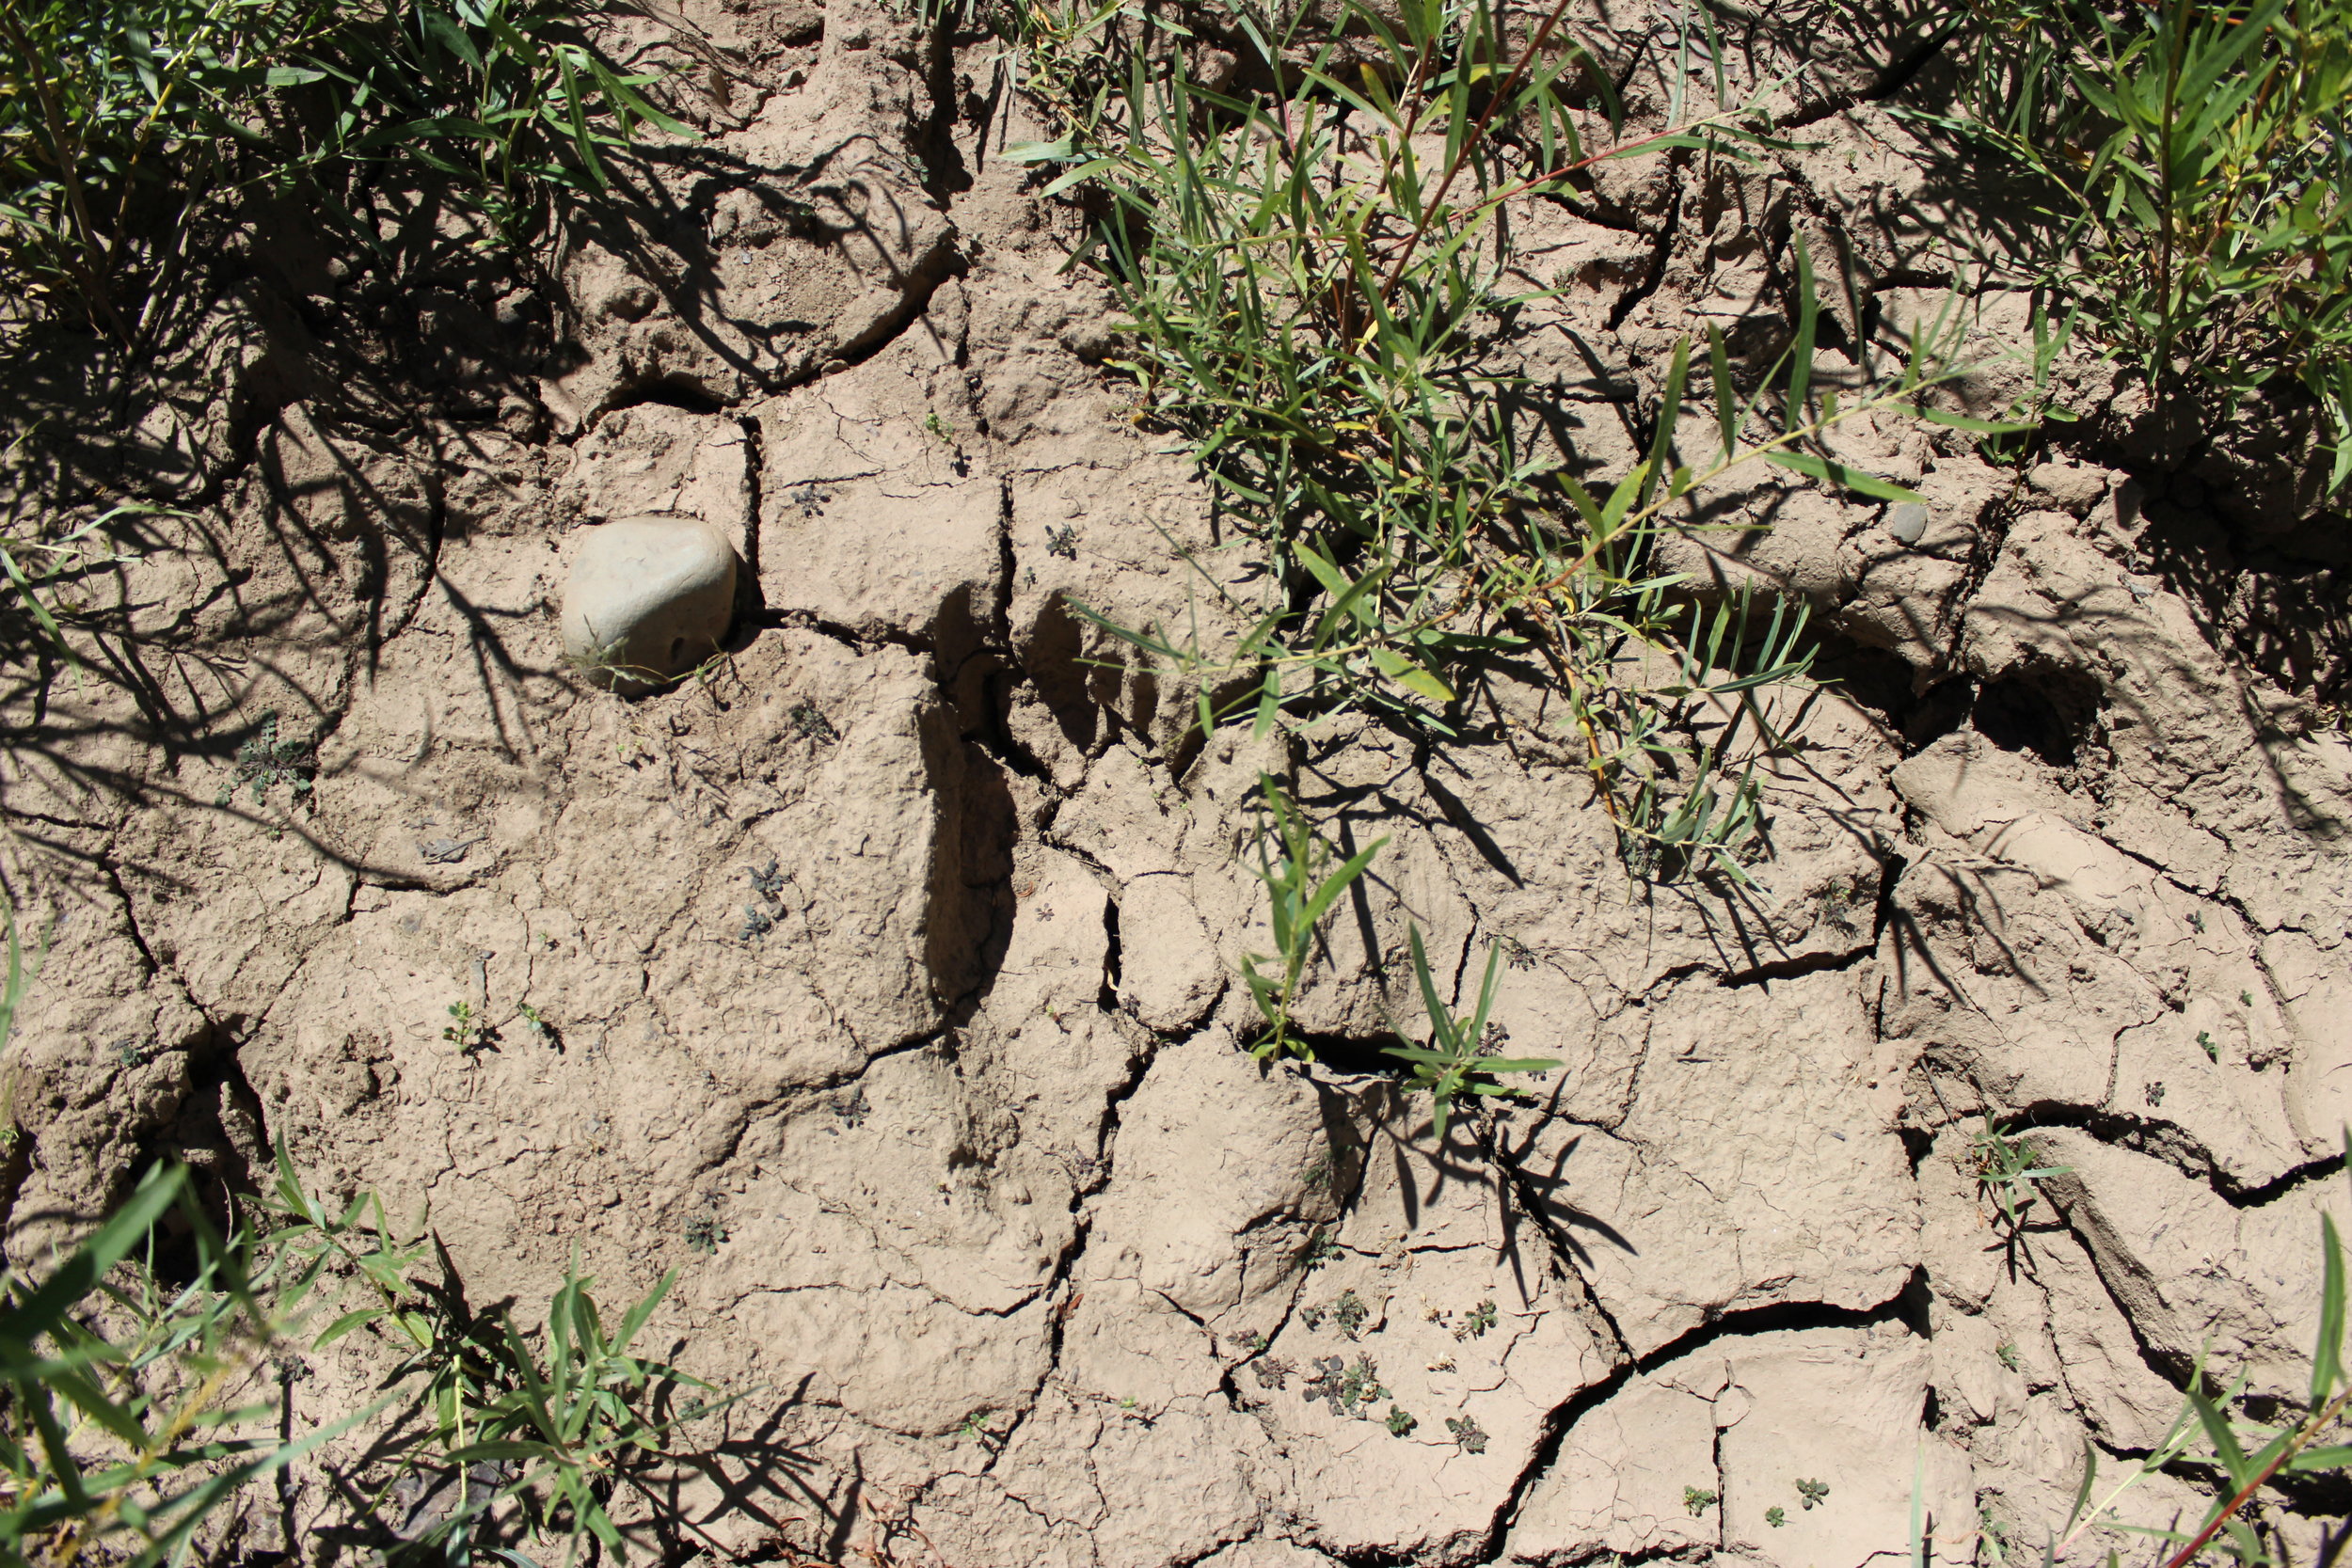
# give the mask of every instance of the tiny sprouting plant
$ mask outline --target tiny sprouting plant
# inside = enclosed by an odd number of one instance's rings
[[[470,1056],[485,1050],[494,1050],[500,1037],[497,1029],[477,1014],[469,1002],[461,1000],[451,1005],[447,1010],[452,1022],[443,1027],[441,1038],[459,1046],[461,1053]]]
[[[2243,990],[2239,993],[2239,999],[2241,1006],[2250,1008],[2254,1006],[2254,999],[2250,991]]]
[[[1288,1378],[1296,1370],[1285,1358],[1267,1357],[1255,1364],[1255,1374],[1261,1386],[1276,1390],[1286,1389]]]
[[[1077,551],[1077,536],[1074,525],[1048,525],[1045,531],[1046,546],[1049,555],[1074,561]]]
[[[560,1052],[562,1048],[561,1034],[535,1005],[524,1002],[517,1004],[516,1010],[528,1033],[538,1042]]]
[[[2040,1164],[2042,1157],[2030,1142],[2016,1136],[2015,1123],[2004,1128],[1990,1111],[1986,1112],[1983,1128],[1972,1137],[1970,1148],[1980,1196],[1990,1195],[1998,1205],[2005,1224],[2013,1237],[2024,1227],[2026,1213],[2036,1199],[2040,1180],[2071,1172],[2072,1166]]]
[[[1718,1502],[1720,1497],[1717,1492],[1686,1485],[1682,1498],[1685,1508],[1693,1516],[1700,1515]]]
[[[1326,1319],[1326,1309],[1317,1306],[1306,1306],[1301,1308],[1299,1313],[1300,1319],[1305,1327],[1311,1331],[1319,1329]]]
[[[1392,1402],[1383,1423],[1392,1436],[1401,1438],[1409,1434],[1418,1425],[1418,1419]]]
[[[2201,1030],[2196,1037],[2196,1042],[2208,1057],[2209,1061],[2217,1063],[2218,1049],[2209,1031]]]
[[[783,894],[786,879],[777,861],[772,856],[764,866],[746,866],[745,871],[757,902],[743,904],[744,924],[737,939],[747,943],[772,930],[786,911]]]
[[[1830,1491],[1828,1483],[1816,1480],[1798,1479],[1794,1483],[1801,1499],[1801,1507],[1808,1512],[1825,1500]]]
[[[1253,1331],[1243,1338],[1241,1342],[1245,1354],[1251,1356],[1262,1356],[1270,1347],[1271,1340],[1263,1331]]]
[[[787,712],[787,720],[797,736],[819,744],[833,744],[840,738],[838,731],[818,706],[811,702],[803,701],[793,705]]]
[[[1277,952],[1271,957],[1245,954],[1241,974],[1267,1026],[1250,1049],[1262,1058],[1284,1050],[1311,1060],[1311,1050],[1291,1033],[1291,1019],[1304,973],[1318,942],[1318,927],[1333,904],[1363,872],[1388,840],[1385,836],[1343,859],[1311,829],[1304,815],[1272,776],[1260,774],[1259,799],[1262,810],[1257,829],[1257,873],[1267,892],[1271,932]],[[1261,965],[1274,965],[1274,974],[1262,973]]]
[[[237,747],[232,778],[216,798],[215,806],[227,806],[237,786],[246,786],[256,806],[264,803],[269,789],[284,783],[298,802],[314,788],[317,767],[315,748],[308,741],[280,737],[278,715],[273,710],[262,713],[253,734]]]
[[[730,1239],[728,1230],[715,1213],[707,1213],[689,1219],[684,1229],[684,1240],[691,1250],[703,1255],[715,1255],[721,1245]]]
[[[1454,1338],[1458,1340],[1472,1338],[1480,1338],[1495,1327],[1498,1321],[1496,1304],[1490,1299],[1482,1299],[1467,1316],[1461,1325],[1454,1330]]]
[[[1335,1237],[1323,1230],[1317,1230],[1310,1237],[1302,1256],[1303,1265],[1311,1271],[1324,1267],[1339,1260],[1343,1256],[1343,1249]]]
[[[1995,1357],[2005,1369],[2013,1373],[2022,1371],[2022,1360],[2017,1347],[2012,1341],[2004,1340],[1995,1346]]]
[[[2152,1081],[2145,1085],[2143,1094],[2145,1103],[2152,1108],[2161,1107],[2168,1089],[2161,1080]]]
[[[1489,1435],[1480,1428],[1473,1417],[1467,1415],[1459,1418],[1447,1418],[1444,1424],[1462,1450],[1474,1455],[1485,1453]]]
[[[1785,1509],[1777,1504],[1767,1509],[1764,1519],[1770,1528],[1784,1528],[1786,1522]]]
[[[953,426],[945,421],[935,409],[927,413],[924,422],[925,430],[941,442],[952,447],[955,443],[955,432]]]
[[[789,492],[788,499],[805,520],[822,515],[825,507],[834,498],[832,492],[820,485],[810,483]]]
[[[1408,928],[1411,963],[1432,1033],[1427,1046],[1384,1048],[1383,1053],[1406,1062],[1412,1072],[1408,1087],[1428,1092],[1433,1096],[1435,1133],[1443,1140],[1457,1099],[1463,1096],[1494,1096],[1511,1092],[1508,1086],[1492,1080],[1495,1073],[1549,1071],[1561,1066],[1556,1059],[1508,1059],[1486,1054],[1487,1018],[1494,997],[1502,949],[1491,947],[1476,1006],[1469,1020],[1458,1019],[1438,996],[1417,925]]]
[[[1352,1289],[1343,1291],[1331,1306],[1331,1316],[1335,1325],[1343,1336],[1351,1341],[1358,1338],[1370,1314],[1369,1308]]]

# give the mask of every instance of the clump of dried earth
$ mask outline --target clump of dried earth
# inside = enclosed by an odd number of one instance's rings
[[[1081,218],[1001,149],[1044,134],[985,38],[939,38],[869,0],[679,0],[741,70],[711,75],[704,142],[658,154],[620,202],[520,282],[466,253],[397,297],[289,241],[256,246],[161,397],[12,455],[19,512],[131,490],[182,506],[118,580],[134,656],[15,699],[6,777],[9,885],[54,934],[19,1042],[7,1245],[35,1261],[165,1153],[235,1189],[283,1142],[317,1184],[428,1212],[475,1301],[541,1301],[575,1248],[612,1301],[681,1271],[655,1334],[707,1379],[749,1390],[649,1528],[670,1560],[1059,1564],[1572,1563],[1609,1554],[1841,1568],[1904,1554],[1915,1486],[1943,1561],[2037,1545],[2065,1513],[2087,1447],[2116,1463],[2160,1433],[2199,1352],[2291,1398],[2317,1312],[2316,1225],[2352,1101],[2352,752],[2325,705],[2343,678],[2342,524],[2296,510],[2235,430],[2153,407],[2078,355],[2062,392],[2093,416],[2020,467],[1890,421],[1840,433],[1845,451],[1930,498],[1928,519],[1756,480],[1714,514],[1752,527],[1677,547],[1703,582],[1762,576],[1817,606],[1829,685],[1768,778],[1770,842],[1747,886],[1634,881],[1539,689],[1502,686],[1455,744],[1339,722],[1291,739],[1191,736],[1182,681],[1123,661],[1069,606],[1179,625],[1230,562],[1206,491],[1105,370],[1111,301],[1065,261]],[[1858,361],[1946,289],[1973,207],[1889,110],[1938,81],[1929,25],[1748,21],[1727,43],[1735,95],[1763,83],[1804,145],[1749,165],[1675,159],[1605,166],[1586,196],[1513,214],[1523,276],[1557,293],[1510,343],[1604,474],[1626,465],[1673,340],[1711,321],[1755,356],[1784,327],[1794,236],[1837,262],[1831,352]],[[696,515],[738,545],[751,593],[726,660],[642,701],[601,692],[560,665],[556,606],[583,527],[660,512]],[[1258,1064],[1237,956],[1267,945],[1249,849],[1259,770],[1283,771],[1335,842],[1391,841],[1335,926],[1303,1007],[1324,1062]],[[1460,987],[1499,942],[1510,1053],[1561,1060],[1526,1099],[1435,1136],[1374,1050],[1415,1008],[1399,956],[1410,922]],[[1971,1142],[1987,1109],[2026,1117],[2054,1177],[2013,1234],[1977,1181]],[[313,1468],[246,1524],[239,1549],[334,1557],[337,1491]],[[1604,57],[1654,70],[1675,7],[1578,8]],[[322,1355],[292,1387],[297,1429],[340,1413],[358,1375]],[[2326,1499],[2264,1516],[2297,1561],[2325,1532]],[[2024,295],[1973,294],[1980,344],[2015,341]],[[2133,1506],[2152,1522],[2196,1506],[2189,1482],[2160,1479]],[[2023,387],[2013,363],[1962,388],[1995,411]]]

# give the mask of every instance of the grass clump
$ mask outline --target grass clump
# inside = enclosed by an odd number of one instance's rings
[[[1182,436],[1249,558],[1238,590],[1201,571],[1240,631],[1219,642],[1079,612],[1199,686],[1201,725],[1248,721],[1259,733],[1353,709],[1439,739],[1457,736],[1479,685],[1499,659],[1542,670],[1562,700],[1561,739],[1584,764],[1637,871],[1739,870],[1738,852],[1757,829],[1757,786],[1743,758],[1778,741],[1752,696],[1758,687],[1801,679],[1809,662],[1803,609],[1740,602],[1703,614],[1652,562],[1655,542],[1713,479],[1758,461],[1870,497],[1910,493],[1836,463],[1819,443],[1823,429],[1863,408],[1912,407],[1943,372],[1936,333],[1886,385],[1841,394],[1814,364],[1817,308],[1808,263],[1789,351],[1744,389],[1737,385],[1720,335],[1670,356],[1644,456],[1623,474],[1587,485],[1583,460],[1536,417],[1539,389],[1504,364],[1503,341],[1542,293],[1510,292],[1506,202],[1567,193],[1603,161],[1681,150],[1734,158],[1774,145],[1750,105],[1685,116],[1678,86],[1665,128],[1627,135],[1610,75],[1563,29],[1564,4],[1531,28],[1475,0],[1411,0],[1392,12],[1346,7],[1327,41],[1311,47],[1243,12],[1263,88],[1215,92],[1191,78],[1182,51],[1148,22],[1115,11],[1025,12],[1031,85],[1067,128],[1058,139],[1012,153],[1060,170],[1045,190],[1084,189],[1101,212],[1084,254],[1117,294],[1135,350],[1120,361],[1147,420]],[[1715,404],[1720,451],[1692,462],[1677,447],[1677,423],[1703,385]]]
[[[107,1561],[150,1568],[203,1548],[208,1522],[245,1491],[398,1406],[423,1418],[397,1424],[390,1479],[355,1502],[366,1522],[401,1535],[394,1486],[413,1476],[426,1494],[456,1478],[456,1503],[405,1540],[465,1561],[493,1509],[502,1510],[501,1537],[558,1540],[569,1563],[594,1547],[628,1561],[628,1544],[610,1511],[614,1495],[633,1489],[659,1506],[643,1470],[669,1453],[675,1429],[732,1402],[723,1397],[674,1405],[675,1392],[709,1386],[633,1348],[675,1278],[674,1272],[608,1327],[574,1259],[536,1330],[517,1328],[506,1308],[471,1309],[438,1243],[395,1236],[372,1192],[335,1212],[302,1184],[281,1146],[275,1181],[257,1205],[262,1221],[221,1234],[193,1198],[185,1170],[159,1165],[81,1246],[40,1278],[9,1269],[0,1289],[0,1563]],[[378,1336],[397,1355],[380,1398],[297,1438],[285,1437],[276,1363],[360,1333]],[[167,1219],[187,1239],[167,1285],[155,1259]]]
[[[1494,1053],[1488,1038],[1488,1016],[1494,997],[1501,948],[1491,947],[1476,1006],[1467,1019],[1457,1018],[1439,996],[1430,971],[1417,926],[1408,931],[1409,949],[1416,980],[1432,1032],[1426,1047],[1389,1047],[1383,1053],[1406,1064],[1410,1073],[1408,1088],[1432,1095],[1435,1135],[1443,1140],[1457,1101],[1467,1097],[1488,1097],[1511,1093],[1511,1088],[1495,1081],[1492,1074],[1549,1071],[1562,1065],[1555,1059],[1508,1059]],[[1491,1305],[1481,1303],[1487,1324],[1493,1323]]]
[[[432,190],[485,213],[498,234],[514,239],[544,220],[557,193],[606,186],[608,157],[646,125],[691,134],[644,95],[656,76],[623,71],[596,47],[587,25],[610,0],[9,0],[0,20],[0,277],[52,305],[69,304],[126,349],[149,340],[160,309],[214,233],[204,223],[252,193],[293,197],[353,250],[380,250],[375,210]]]
[[[669,1402],[679,1389],[711,1390],[709,1385],[634,1350],[637,1339],[678,1276],[674,1269],[608,1327],[575,1255],[547,1308],[543,1328],[527,1338],[503,1306],[477,1312],[466,1303],[447,1254],[422,1235],[402,1240],[389,1227],[380,1197],[365,1192],[338,1213],[304,1189],[281,1147],[268,1210],[282,1223],[271,1243],[300,1270],[305,1286],[331,1269],[350,1281],[360,1299],[311,1341],[319,1349],[361,1330],[375,1330],[402,1357],[391,1377],[410,1389],[430,1434],[401,1472],[467,1472],[488,1464],[508,1479],[478,1493],[469,1489],[431,1532],[433,1542],[462,1544],[491,1508],[512,1499],[530,1536],[563,1541],[567,1563],[598,1547],[627,1561],[628,1545],[610,1510],[616,1495],[633,1492],[657,1509],[664,1503],[643,1474],[646,1465],[671,1459],[670,1436],[677,1428],[735,1402],[725,1395],[675,1406]],[[431,1253],[439,1279],[415,1277]]]
[[[2034,214],[2042,226],[2026,260],[2077,310],[2082,323],[2158,386],[2191,382],[2217,389],[2230,407],[2279,383],[2296,384],[2318,405],[2332,451],[2327,487],[2340,493],[2352,478],[2352,5],[2344,0],[2260,0],[2244,5],[2172,0],[2102,8],[2072,0],[1987,0],[1966,62],[1966,89],[1954,113],[1915,117],[1965,140],[2002,168],[2026,172],[2041,192]]]
[[[0,1280],[0,1379],[8,1393],[0,1433],[0,1561],[68,1564],[84,1560],[151,1564],[183,1558],[209,1516],[237,1489],[268,1477],[381,1409],[380,1403],[291,1442],[261,1434],[270,1409],[252,1393],[303,1292],[247,1275],[253,1239],[249,1231],[221,1238],[193,1203],[185,1171],[158,1167],[76,1251],[38,1280],[11,1269]],[[157,1226],[176,1210],[194,1239],[194,1266],[187,1285],[172,1290],[133,1260],[152,1253]]]
[[[1292,1013],[1305,972],[1319,941],[1319,925],[1336,901],[1362,874],[1388,840],[1385,836],[1343,859],[1323,840],[1278,782],[1262,773],[1258,797],[1272,826],[1270,834],[1262,817],[1258,832],[1256,871],[1268,895],[1269,923],[1276,955],[1245,954],[1241,974],[1267,1027],[1251,1050],[1262,1058],[1286,1050],[1309,1057],[1312,1053],[1292,1030]]]

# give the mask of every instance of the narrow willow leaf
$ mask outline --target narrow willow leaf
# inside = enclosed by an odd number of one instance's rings
[[[1818,323],[1818,301],[1813,265],[1804,234],[1800,230],[1793,235],[1796,260],[1799,317],[1795,340],[1790,352],[1791,360],[1788,417],[1791,429],[1807,423],[1808,396]]]
[[[1853,493],[1887,500],[1925,502],[1925,498],[1915,491],[1860,470],[1812,454],[1773,450],[1763,454],[1769,462],[1823,483],[1835,484]]]

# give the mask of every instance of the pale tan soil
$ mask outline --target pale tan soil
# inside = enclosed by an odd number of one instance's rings
[[[424,326],[451,417],[343,372],[294,308],[304,278],[247,290],[175,399],[133,412],[131,450],[194,500],[195,520],[123,575],[146,685],[60,677],[37,732],[21,702],[5,778],[17,904],[60,920],[21,1039],[9,1254],[36,1259],[164,1151],[235,1185],[280,1137],[319,1184],[429,1209],[476,1302],[541,1302],[574,1246],[616,1303],[681,1270],[656,1336],[704,1377],[755,1388],[658,1528],[670,1559],[1038,1564],[1572,1563],[1607,1554],[1841,1568],[1904,1554],[1916,1477],[1943,1562],[2040,1550],[2094,1447],[2126,1455],[2160,1434],[2198,1352],[2290,1398],[2314,1330],[2318,1220],[2352,1100],[2352,749],[2311,700],[2343,676],[2332,537],[2235,457],[2122,404],[2024,473],[1889,421],[1836,440],[1932,501],[1930,529],[1906,546],[1869,506],[1758,481],[1724,504],[1770,530],[1679,546],[1690,569],[1788,584],[1820,607],[1838,675],[1770,779],[1771,847],[1749,888],[1632,885],[1540,689],[1500,680],[1463,744],[1434,749],[1351,721],[1282,741],[1184,740],[1190,690],[1117,667],[1066,603],[1176,626],[1211,597],[1171,547],[1238,575],[1201,488],[1101,369],[1110,301],[1063,262],[1078,219],[996,150],[1042,134],[978,40],[942,55],[882,7],[685,0],[683,10],[752,63],[703,152],[564,255],[545,293],[580,352],[524,375],[481,346],[522,308],[450,296]],[[1815,147],[1747,166],[1605,165],[1591,201],[1515,214],[1527,277],[1569,287],[1511,343],[1604,474],[1621,469],[1674,337],[1713,320],[1768,356],[1798,232],[1853,280],[1833,309],[1852,342],[1940,298],[1956,200],[1873,96],[1929,25],[1792,18],[1735,32],[1735,92],[1770,79]],[[559,666],[555,606],[582,525],[662,510],[697,515],[737,541],[759,591],[723,667],[641,702],[596,691]],[[1260,769],[1295,770],[1298,796],[1351,845],[1391,835],[1308,992],[1305,1025],[1340,1042],[1324,1066],[1255,1065],[1237,955],[1266,947],[1248,801]],[[1369,1049],[1417,1010],[1401,957],[1409,920],[1466,992],[1499,941],[1509,1050],[1564,1067],[1440,1145]],[[1972,1178],[1967,1143],[1986,1101],[2032,1117],[2058,1177],[2012,1247]],[[325,1477],[308,1469],[241,1545],[357,1561]],[[318,750],[313,791],[238,780],[234,749],[268,711]],[[1313,1399],[1318,1365],[1367,1355],[1406,1435]],[[1672,6],[1583,17],[1609,59],[1666,48]],[[364,1372],[324,1356],[294,1387],[298,1427],[342,1409]],[[2300,1564],[2330,1528],[2325,1495],[2265,1520]],[[497,1026],[496,1049],[467,1054],[442,1035],[459,1000]],[[2128,1517],[2168,1521],[2199,1495],[2169,1479],[2144,1488]],[[2022,297],[1985,293],[1979,341],[2013,341]],[[2010,364],[1968,388],[1994,411],[2022,385]]]

